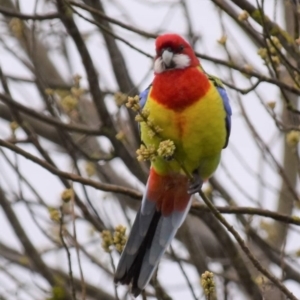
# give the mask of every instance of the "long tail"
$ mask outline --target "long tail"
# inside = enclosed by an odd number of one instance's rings
[[[184,220],[190,207],[190,195],[187,194],[188,185],[188,181],[186,177],[178,174],[166,175],[159,175],[152,169],[151,169],[141,207],[138,212],[126,245],[124,249],[117,268],[115,276],[115,283],[128,284],[132,283],[132,293],[136,298],[149,282],[157,266],[160,259]]]

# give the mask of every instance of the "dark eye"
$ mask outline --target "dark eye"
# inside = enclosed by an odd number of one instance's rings
[[[181,44],[178,48],[178,52],[180,52],[184,50],[184,45]]]

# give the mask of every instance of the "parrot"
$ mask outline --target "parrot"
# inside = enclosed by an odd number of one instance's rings
[[[227,147],[231,129],[231,117],[232,113],[228,95],[220,79],[207,74],[202,67],[191,45],[182,36],[172,33],[167,33],[157,37],[155,42],[156,54],[154,61],[154,79],[148,88],[140,94],[139,101],[140,107],[148,111],[150,122],[159,128],[159,136],[149,134],[149,128],[146,121],[140,123],[141,142],[147,147],[153,146],[157,148],[162,140],[174,141],[175,149],[171,157],[164,157],[158,156],[151,160],[150,171],[142,201],[119,261],[114,278],[115,283],[131,285],[131,292],[135,298],[144,290],[152,277],[161,258],[185,219],[191,205],[191,196],[201,190],[203,184],[215,171],[220,161],[222,149]]]

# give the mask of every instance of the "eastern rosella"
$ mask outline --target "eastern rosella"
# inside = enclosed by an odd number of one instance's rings
[[[187,41],[175,34],[160,35],[156,40],[156,55],[154,63],[154,79],[152,83],[145,91],[140,94],[140,105],[148,110],[151,122],[162,129],[158,137],[150,133],[146,122],[141,123],[141,138],[144,145],[158,147],[161,140],[170,140],[174,142],[176,148],[172,160],[157,156],[151,163],[150,173],[141,206],[138,212],[129,237],[119,262],[115,276],[115,283],[132,284],[132,292],[135,297],[145,288],[152,276],[160,259],[187,215],[191,204],[191,194],[200,191],[204,180],[208,179],[216,169],[219,163],[222,149],[226,147],[229,139],[231,124],[231,110],[227,94],[220,80],[205,73],[202,68],[193,50]],[[193,175],[194,180],[190,181],[185,172]],[[180,164],[185,165],[184,173]]]

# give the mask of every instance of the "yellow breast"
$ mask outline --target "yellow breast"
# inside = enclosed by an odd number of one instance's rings
[[[225,143],[226,137],[225,117],[226,115],[222,100],[216,88],[211,83],[211,87],[204,97],[190,106],[181,111],[177,111],[169,109],[163,106],[150,97],[148,99],[145,106],[150,112],[150,118],[153,123],[161,128],[160,137],[163,139],[169,139],[174,141],[176,148],[175,156],[191,173],[196,169],[203,167],[201,171],[204,177],[210,176],[215,169],[218,163],[221,151]],[[180,171],[180,167],[176,161],[168,161],[158,158],[152,164],[155,169],[161,173],[177,172]],[[146,124],[141,124],[141,131],[142,139],[146,146],[153,145],[157,147],[161,139],[151,135]]]

